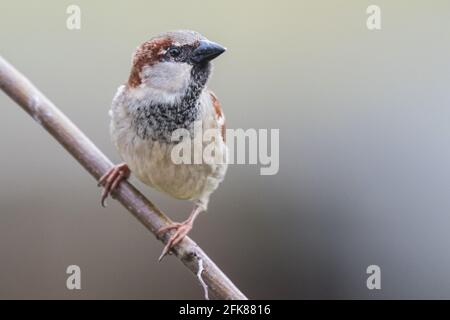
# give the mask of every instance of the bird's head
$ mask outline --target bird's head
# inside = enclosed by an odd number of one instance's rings
[[[210,61],[224,52],[225,48],[220,45],[208,40],[197,32],[186,30],[178,30],[180,31],[167,32],[159,35],[145,42],[139,46],[134,54],[133,59],[132,68],[128,82],[128,86],[132,88],[143,88],[147,87],[165,94],[174,95],[181,95],[192,82],[196,82],[199,86],[204,86],[210,74]]]

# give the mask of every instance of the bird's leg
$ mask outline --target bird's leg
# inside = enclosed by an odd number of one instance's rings
[[[105,206],[105,201],[108,196],[114,191],[122,180],[127,179],[130,175],[130,169],[125,163],[121,163],[123,164],[116,165],[109,170],[99,179],[98,186],[103,186],[103,190],[101,196],[101,203],[104,208]]]
[[[175,246],[180,243],[193,227],[193,223],[195,219],[202,210],[202,207],[196,204],[193,209],[187,220],[181,223],[173,223],[165,227],[160,228],[157,232],[158,235],[165,233],[171,230],[177,230],[172,234],[163,250],[158,260],[161,261],[164,256],[168,254],[171,249]]]

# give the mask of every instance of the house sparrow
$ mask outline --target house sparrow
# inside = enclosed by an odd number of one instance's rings
[[[106,198],[115,190],[122,180],[127,179],[131,172],[145,184],[178,199],[193,200],[194,208],[186,221],[179,223],[174,223],[157,231],[159,235],[174,230],[159,259],[160,260],[175,246],[180,243],[192,228],[194,221],[199,213],[206,210],[210,196],[224,178],[227,167],[226,163],[175,164],[171,156],[175,143],[171,139],[172,132],[177,129],[187,129],[193,142],[194,122],[201,122],[203,129],[221,129],[221,138],[214,141],[216,151],[219,157],[226,158],[227,150],[225,142],[225,120],[218,99],[206,86],[212,67],[210,61],[224,52],[226,48],[208,40],[197,32],[185,30],[162,33],[140,45],[134,53],[130,75],[127,83],[119,88],[113,100],[110,112],[111,119],[110,132],[112,139],[124,162],[115,166],[99,179],[99,185],[104,187],[101,197],[103,207]]]

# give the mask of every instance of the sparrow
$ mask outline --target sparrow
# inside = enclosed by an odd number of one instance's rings
[[[203,129],[214,129],[220,131],[220,138],[213,140],[216,156],[226,158],[227,152],[225,141],[225,118],[219,102],[214,93],[207,88],[207,83],[212,71],[211,61],[227,50],[222,46],[207,39],[197,32],[188,30],[179,30],[163,33],[141,44],[133,55],[131,71],[127,83],[119,87],[111,105],[110,114],[110,134],[113,142],[124,162],[115,166],[100,178],[99,185],[103,187],[101,201],[103,207],[108,196],[132,173],[145,184],[174,198],[193,201],[193,208],[188,218],[180,223],[176,222],[158,230],[157,234],[172,233],[159,259],[160,260],[189,233],[197,216],[207,209],[210,196],[224,179],[227,167],[226,161],[217,163],[205,162],[189,164],[173,161],[172,152],[177,143],[173,141],[172,134],[176,129],[184,129],[191,134],[187,137],[194,142],[197,137],[193,126],[196,122],[201,124]]]

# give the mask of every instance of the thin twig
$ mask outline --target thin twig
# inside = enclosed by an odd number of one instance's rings
[[[203,261],[200,257],[198,260],[198,268],[197,277],[204,291],[204,294],[205,300],[209,300],[208,289],[208,287],[204,281],[202,275],[203,270],[204,272]]]
[[[0,56],[0,88],[27,112],[57,140],[97,181],[113,164],[86,136],[83,132],[79,129],[45,96],[24,76]],[[220,299],[226,299],[243,300],[247,299],[195,242],[187,237],[179,245],[174,248],[174,253],[192,273],[196,274],[200,263],[203,267],[203,279],[215,298]],[[156,236],[156,231],[160,228],[167,225],[172,221],[158,209],[129,182],[122,182],[115,193],[115,198],[133,214],[142,224]],[[169,235],[164,235],[160,240],[166,243]]]

